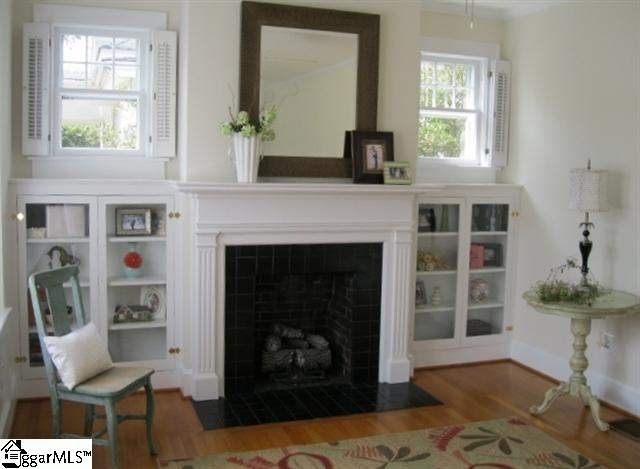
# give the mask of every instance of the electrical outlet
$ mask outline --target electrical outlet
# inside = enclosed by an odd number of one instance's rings
[[[603,349],[607,350],[611,350],[613,348],[615,336],[613,334],[605,332],[602,332],[598,341],[598,346]]]

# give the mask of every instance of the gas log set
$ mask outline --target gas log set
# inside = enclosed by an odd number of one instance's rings
[[[271,328],[271,334],[266,337],[262,354],[262,372],[269,375],[270,379],[277,383],[298,383],[311,382],[324,379],[326,375],[325,371],[332,366],[332,356],[329,343],[323,336],[313,333],[306,333],[302,330],[280,324],[274,324]]]

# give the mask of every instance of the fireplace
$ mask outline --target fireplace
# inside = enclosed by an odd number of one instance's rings
[[[333,384],[377,383],[379,379],[382,269],[383,243],[338,243],[330,244],[258,245],[227,246],[225,251],[224,382],[225,396],[231,396],[237,392],[274,390]]]

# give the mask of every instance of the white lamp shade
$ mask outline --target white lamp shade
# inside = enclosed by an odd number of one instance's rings
[[[608,210],[607,191],[607,172],[602,170],[580,169],[572,169],[570,172],[570,209],[585,212],[599,212]]]

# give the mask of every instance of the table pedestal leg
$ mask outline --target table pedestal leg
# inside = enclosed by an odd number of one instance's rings
[[[530,406],[530,413],[538,415],[544,413],[553,403],[559,397],[567,394],[581,399],[584,403],[590,407],[592,416],[597,426],[600,430],[605,431],[609,429],[609,425],[601,420],[599,413],[600,409],[600,404],[596,397],[592,393],[588,385],[584,372],[588,366],[588,361],[585,355],[585,351],[587,347],[586,339],[590,332],[591,328],[591,319],[579,319],[573,318],[571,321],[571,331],[574,337],[573,348],[573,354],[570,360],[570,366],[572,373],[570,379],[547,391],[543,403],[538,406]]]

